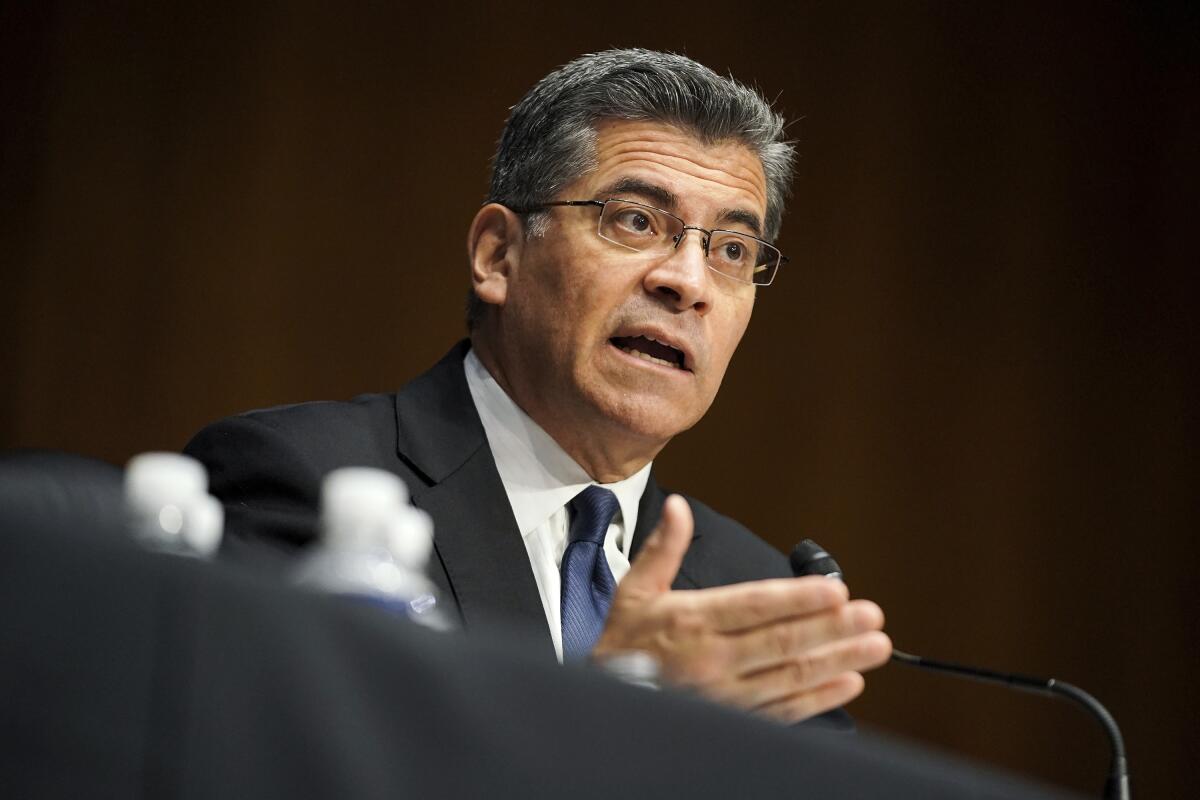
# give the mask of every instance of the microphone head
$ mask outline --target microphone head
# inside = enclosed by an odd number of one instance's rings
[[[791,567],[795,576],[800,577],[810,575],[824,575],[831,578],[843,579],[843,572],[837,562],[820,546],[810,539],[805,539],[796,545],[791,554],[789,559]]]

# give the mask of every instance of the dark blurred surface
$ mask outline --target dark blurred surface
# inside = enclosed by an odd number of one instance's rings
[[[845,565],[855,592],[881,602],[898,646],[924,654],[1062,678],[1087,688],[1110,706],[1126,732],[1137,795],[1187,795],[1193,722],[1200,710],[1192,675],[1200,642],[1190,606],[1196,595],[1196,326],[1194,314],[1198,61],[1197,12],[1187,5],[889,5],[498,6],[469,10],[444,5],[227,9],[185,1],[151,12],[47,2],[0,10],[0,84],[3,88],[0,332],[0,445],[62,448],[120,463],[137,451],[180,447],[202,423],[250,407],[392,389],[430,364],[462,333],[466,225],[486,193],[487,162],[508,108],[547,70],[583,52],[628,44],[678,50],[761,87],[795,123],[802,159],[780,245],[793,261],[766,292],[711,414],[659,457],[660,478],[737,517],[784,550],[809,535]],[[885,668],[851,710],[862,720],[1079,790],[1096,789],[1108,759],[1100,732],[1073,707],[906,671]]]
[[[0,507],[4,519],[20,518],[39,519],[44,526],[97,531],[97,535],[110,535],[116,530],[123,539],[126,520],[123,502],[123,472],[115,466],[101,460],[59,451],[35,449],[19,449],[0,452]]]
[[[782,727],[678,693],[630,687],[596,670],[558,664],[525,646],[521,636],[437,634],[365,603],[307,593],[235,565],[141,552],[128,538],[94,525],[66,525],[60,515],[14,513],[0,505],[0,606],[5,634],[0,640],[0,789],[5,797],[36,798],[377,798],[519,798],[560,795],[582,800],[614,798],[849,797],[873,800],[1068,800],[1068,795],[879,736]]]

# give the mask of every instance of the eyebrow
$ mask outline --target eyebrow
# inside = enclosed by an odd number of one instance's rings
[[[623,177],[601,188],[596,194],[605,199],[623,196],[636,195],[667,211],[675,211],[678,205],[678,196],[663,187],[637,178]],[[762,224],[758,214],[744,209],[726,208],[718,212],[717,219],[719,224],[739,223],[747,227],[756,236],[761,236]]]
[[[759,216],[755,213],[742,209],[727,209],[720,210],[717,218],[719,222],[727,224],[732,223],[741,223],[750,229],[754,236],[758,237],[762,237],[762,226]]]
[[[664,187],[635,178],[626,177],[621,178],[599,190],[598,194],[606,199],[616,196],[633,194],[649,200],[665,210],[673,211],[678,204],[678,197]]]

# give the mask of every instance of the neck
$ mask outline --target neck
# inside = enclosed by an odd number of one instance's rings
[[[567,435],[567,431],[557,431],[534,419],[588,474],[597,483],[607,484],[628,478],[650,463],[664,445],[660,445],[652,450],[644,447],[614,447],[610,438],[595,430],[589,432],[593,438]]]
[[[611,420],[591,416],[583,418],[561,415],[541,414],[536,404],[522,402],[522,393],[513,386],[501,364],[493,352],[480,337],[472,337],[472,347],[480,361],[508,397],[537,424],[597,483],[612,483],[630,477],[652,461],[665,445],[666,441],[652,440],[634,435],[625,427]]]

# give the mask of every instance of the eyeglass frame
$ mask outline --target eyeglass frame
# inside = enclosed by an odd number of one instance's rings
[[[715,273],[742,285],[759,286],[770,286],[778,274],[781,266],[790,260],[775,245],[759,237],[740,231],[725,229],[705,229],[701,227],[688,225],[682,218],[668,211],[634,200],[614,197],[603,200],[571,200],[547,201],[526,209],[510,209],[520,214],[534,213],[549,207],[579,207],[596,206],[601,208],[600,219],[603,219],[604,210],[609,202],[622,202],[642,207],[662,214],[676,220],[682,224],[682,230],[674,240],[673,249],[677,249],[686,237],[687,230],[695,230],[705,235],[702,241],[706,266]],[[713,233],[728,233],[747,238],[766,246],[778,253],[778,258],[767,282],[763,283],[743,280],[715,268],[709,261],[709,246]],[[647,252],[644,250],[636,250],[606,237],[599,233],[599,227],[596,233],[604,240],[636,252]]]

